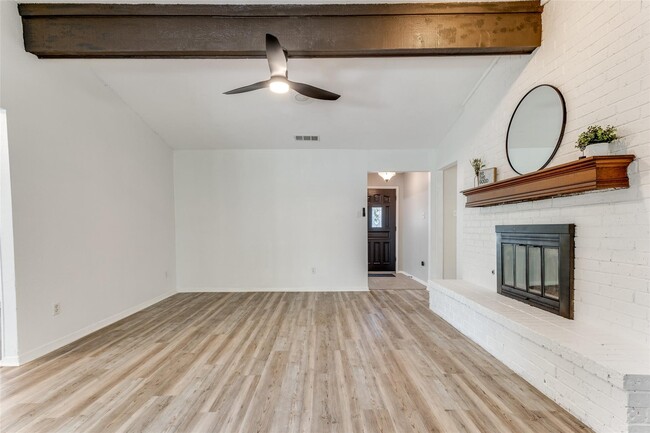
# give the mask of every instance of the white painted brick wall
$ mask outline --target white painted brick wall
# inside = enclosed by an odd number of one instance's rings
[[[650,342],[650,1],[578,1],[552,0],[544,6],[542,46],[533,55],[500,58],[464,108],[464,112],[446,136],[440,148],[439,168],[458,160],[459,185],[462,190],[473,186],[473,174],[467,160],[481,156],[489,166],[497,167],[499,180],[515,176],[506,159],[504,142],[509,119],[520,98],[535,85],[546,83],[559,87],[567,102],[567,124],[564,138],[551,166],[577,159],[580,153],[574,146],[579,133],[592,123],[612,124],[618,127],[620,137],[616,153],[632,153],[638,157],[629,170],[631,189],[598,192],[526,203],[477,209],[464,209],[464,199],[459,205],[459,274],[463,279],[487,287],[495,287],[495,241],[494,226],[500,224],[576,223],[575,320],[607,326],[639,341]]]

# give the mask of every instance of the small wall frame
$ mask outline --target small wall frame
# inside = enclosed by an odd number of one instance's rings
[[[478,178],[478,186],[480,186],[492,183],[496,181],[496,170],[495,166],[490,168],[486,168],[479,171]]]

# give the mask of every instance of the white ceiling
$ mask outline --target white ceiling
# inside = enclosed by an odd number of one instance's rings
[[[268,66],[265,59],[233,60],[145,60],[137,59],[75,60],[85,65],[89,64],[101,80],[112,89],[154,130],[172,147],[178,149],[235,149],[320,148],[381,149],[414,149],[434,147],[444,136],[462,109],[462,104],[497,57],[472,57],[387,58],[371,59],[289,59],[289,75],[291,79],[321,87],[342,95],[338,101],[310,100],[306,103],[296,101],[294,91],[284,95],[273,94],[267,89],[236,95],[222,95],[225,91],[268,78]],[[295,142],[294,135],[320,135],[321,142]]]
[[[66,62],[78,62],[80,68],[90,66],[98,77],[108,86],[170,146],[177,149],[258,149],[291,148],[418,149],[435,147],[442,139],[462,110],[462,105],[480,82],[483,75],[499,57],[491,56],[474,57],[383,58],[375,59],[289,59],[289,75],[291,79],[321,87],[343,96],[335,102],[311,100],[301,103],[294,99],[295,92],[284,95],[273,94],[267,89],[239,95],[222,95],[224,91],[269,78],[266,60],[155,60],[147,59],[62,60]],[[155,3],[269,4],[278,0],[155,0]],[[325,3],[377,3],[377,0],[283,0],[282,3],[316,4]],[[294,135],[319,135],[320,142],[296,142]],[[71,0],[76,3],[110,3],[106,0]],[[59,0],[20,0],[24,2],[63,2]],[[143,0],[121,0],[114,3],[143,3]],[[381,3],[401,3],[405,0],[382,0]],[[408,0],[412,2],[443,1],[439,0]]]

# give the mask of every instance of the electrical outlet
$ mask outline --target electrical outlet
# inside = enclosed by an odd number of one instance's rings
[[[423,261],[421,261],[421,266],[425,266],[425,262]]]
[[[316,274],[316,269],[317,268],[313,267],[311,269],[312,274]]]
[[[56,316],[60,314],[61,312],[61,306],[59,303],[55,303],[53,306],[53,316]]]

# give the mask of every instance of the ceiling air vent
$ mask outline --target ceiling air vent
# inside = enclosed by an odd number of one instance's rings
[[[309,135],[296,135],[295,138],[296,141],[320,141],[320,137],[319,136]]]

